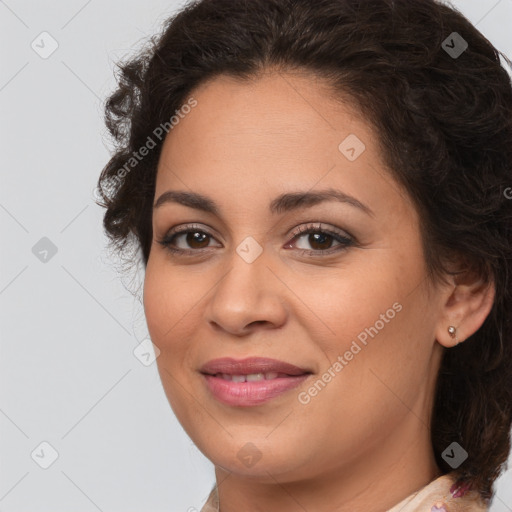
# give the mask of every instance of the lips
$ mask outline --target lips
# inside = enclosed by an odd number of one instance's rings
[[[212,360],[206,363],[201,369],[201,373],[212,375],[223,374],[232,376],[238,375],[272,374],[274,373],[286,376],[296,376],[311,373],[309,370],[278,360],[260,357],[245,358],[247,359],[238,360],[231,358],[225,358]]]
[[[248,407],[262,404],[298,386],[311,375],[311,371],[279,360],[257,357],[240,360],[226,358],[211,360],[200,369],[209,390],[216,399],[225,404],[233,406]]]

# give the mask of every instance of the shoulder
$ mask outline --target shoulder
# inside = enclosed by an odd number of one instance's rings
[[[421,489],[406,498],[387,512],[488,512],[488,506],[481,498],[480,494],[475,491],[469,491],[461,486],[457,486],[454,473],[448,473],[437,478]]]
[[[218,512],[219,510],[219,503],[216,484],[210,493],[210,494],[206,502],[203,507],[202,507],[200,512]]]

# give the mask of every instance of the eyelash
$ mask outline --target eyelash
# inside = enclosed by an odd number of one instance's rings
[[[293,235],[291,242],[295,241],[302,236],[313,233],[318,234],[325,234],[332,237],[342,245],[334,248],[315,250],[297,249],[301,251],[301,255],[311,256],[328,255],[344,251],[355,244],[355,239],[350,235],[332,230],[322,228],[321,223],[317,224],[309,224],[299,227]],[[186,256],[192,256],[209,249],[209,247],[198,249],[180,249],[172,246],[178,236],[190,233],[201,233],[214,239],[213,235],[196,225],[187,225],[182,229],[170,232],[157,242],[167,250],[174,254]],[[288,242],[286,246],[291,245]]]

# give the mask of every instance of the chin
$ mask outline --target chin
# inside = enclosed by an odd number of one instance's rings
[[[243,436],[236,436],[230,437],[227,433],[223,439],[213,443],[210,437],[200,440],[192,439],[200,451],[217,467],[227,472],[252,479],[256,479],[262,483],[275,483],[277,478],[281,483],[304,479],[311,473],[311,457],[305,452],[296,448],[297,444],[285,446],[280,440],[274,441],[264,437],[268,435],[268,429],[265,434],[260,437],[248,434]]]

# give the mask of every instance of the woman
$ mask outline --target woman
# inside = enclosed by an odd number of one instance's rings
[[[120,67],[119,87],[106,104],[107,124],[119,146],[98,181],[104,197],[106,232],[121,251],[131,244],[140,249],[145,268],[144,304],[149,333],[160,353],[157,362],[164,389],[177,418],[196,445],[215,464],[216,484],[202,510],[239,511],[411,511],[486,510],[510,447],[512,371],[511,296],[512,204],[507,193],[512,185],[512,85],[495,49],[459,12],[433,0],[317,0],[200,0],[185,7],[145,51]]]

